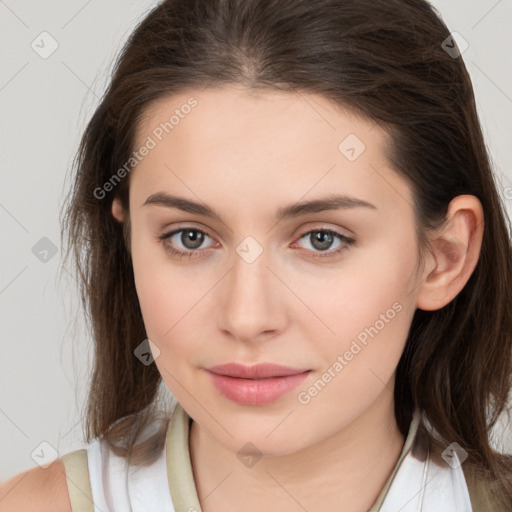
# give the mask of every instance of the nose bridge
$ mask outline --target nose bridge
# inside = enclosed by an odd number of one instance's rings
[[[269,263],[269,253],[252,237],[246,237],[236,248],[233,257],[232,270],[226,278],[222,291],[220,321],[219,327],[223,330],[229,332],[238,339],[250,340],[254,339],[262,332],[278,329],[278,316],[282,310],[279,304],[283,299],[276,300],[278,295],[276,288],[278,284],[274,275],[267,267]]]

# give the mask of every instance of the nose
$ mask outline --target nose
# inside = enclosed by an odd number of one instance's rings
[[[267,254],[265,250],[253,260],[245,257],[244,252],[234,254],[232,268],[224,279],[219,291],[219,304],[218,327],[233,338],[240,341],[247,342],[256,341],[275,337],[284,330],[287,320],[287,303],[286,288],[276,275],[275,270],[269,268]]]

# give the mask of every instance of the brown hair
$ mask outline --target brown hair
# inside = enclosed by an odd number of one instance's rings
[[[121,226],[111,215],[112,198],[118,197],[128,212],[129,175],[100,200],[96,193],[132,155],[136,126],[152,101],[193,88],[237,83],[250,88],[317,93],[388,128],[392,148],[388,157],[397,173],[406,178],[412,187],[421,255],[429,248],[427,231],[443,224],[449,202],[460,194],[472,194],[480,200],[486,217],[480,260],[465,287],[447,306],[435,311],[416,310],[396,375],[395,414],[401,432],[406,435],[414,408],[419,406],[444,441],[428,436],[433,447],[443,450],[449,442],[458,442],[468,453],[467,462],[498,483],[512,508],[511,458],[492,449],[488,434],[505,408],[511,383],[512,313],[512,257],[510,222],[495,184],[477,113],[471,81],[462,58],[451,55],[441,45],[451,34],[431,5],[422,0],[166,0],[148,13],[129,38],[117,60],[109,86],[84,133],[75,162],[76,176],[63,223],[69,242],[66,260],[72,250],[80,278],[82,299],[90,317],[95,343],[95,362],[88,400],[86,441],[105,434],[111,442],[122,441],[129,455],[142,425],[152,422],[161,379],[155,364],[144,366],[134,355],[135,348],[147,337],[136,293],[129,249],[129,225]],[[162,446],[161,435],[153,451]]]

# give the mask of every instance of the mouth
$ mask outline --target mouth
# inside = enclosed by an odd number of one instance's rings
[[[246,405],[259,405],[273,402],[292,391],[309,375],[311,369],[301,369],[266,363],[251,366],[247,366],[235,363],[230,363],[206,369],[212,380],[214,386],[225,397],[239,404]]]

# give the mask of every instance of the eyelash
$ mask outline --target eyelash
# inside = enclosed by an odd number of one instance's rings
[[[318,254],[312,254],[307,257],[318,258],[324,258],[333,257],[354,244],[355,240],[330,229],[324,228],[326,229],[313,229],[302,234],[299,238],[299,240],[313,233],[327,233],[339,239],[344,245],[335,250],[328,252],[321,252]],[[185,227],[162,235],[158,237],[158,238],[163,245],[165,250],[174,256],[182,257],[195,257],[206,250],[205,249],[197,250],[181,251],[176,249],[169,244],[166,240],[174,235],[188,230],[203,234],[211,238],[206,232],[197,228]]]

